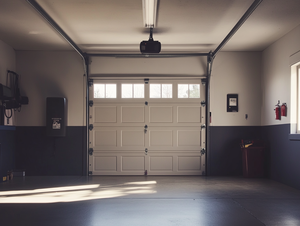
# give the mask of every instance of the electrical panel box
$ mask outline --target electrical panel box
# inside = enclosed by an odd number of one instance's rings
[[[238,112],[238,94],[227,94],[227,112]]]
[[[60,97],[47,97],[46,102],[46,132],[47,136],[54,137],[62,137],[66,136],[67,116],[67,102],[66,98]]]

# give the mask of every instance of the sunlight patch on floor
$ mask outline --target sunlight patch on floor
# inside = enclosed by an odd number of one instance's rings
[[[157,192],[154,190],[154,186],[156,183],[156,181],[149,181],[145,182],[131,182],[112,186],[108,187],[101,187],[100,184],[85,185],[73,186],[61,187],[47,188],[28,190],[6,191],[0,191],[0,203],[47,203],[70,202],[85,201],[89,200],[100,199],[113,198],[125,196],[133,194],[152,194]]]

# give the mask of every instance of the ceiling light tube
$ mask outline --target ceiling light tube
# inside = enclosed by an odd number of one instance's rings
[[[143,8],[143,18],[144,26],[147,28],[153,28],[156,24],[157,6],[157,1],[159,0],[142,0]]]

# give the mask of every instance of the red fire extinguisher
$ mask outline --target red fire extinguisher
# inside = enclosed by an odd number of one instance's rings
[[[279,104],[279,100],[277,105],[274,105],[277,107],[273,110],[275,110],[275,118],[276,120],[280,120],[281,118],[281,108]]]
[[[283,103],[281,106],[281,116],[287,116],[287,107],[286,103]]]

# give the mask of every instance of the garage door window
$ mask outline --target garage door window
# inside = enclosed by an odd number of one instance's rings
[[[144,98],[144,84],[122,84],[122,98]]]
[[[178,84],[178,98],[200,98],[200,84]]]
[[[94,98],[116,98],[117,96],[117,89],[116,84],[94,84]]]
[[[172,98],[172,84],[150,84],[150,98]]]

